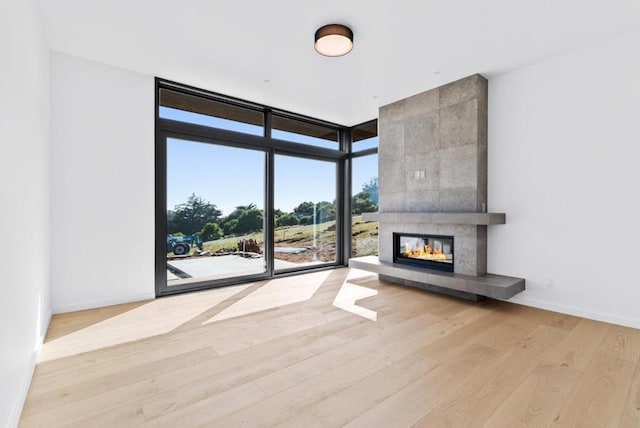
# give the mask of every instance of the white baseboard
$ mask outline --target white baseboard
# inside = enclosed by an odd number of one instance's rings
[[[554,303],[523,297],[515,296],[507,301],[515,303],[538,308],[566,314],[609,323],[619,325],[640,329],[640,319],[635,319],[617,316],[613,314],[603,313],[565,305],[559,305]]]
[[[53,308],[53,313],[56,314],[84,310],[127,303],[156,299],[154,293],[144,293],[135,295],[104,299],[73,303],[72,304],[56,305]]]
[[[19,422],[20,418],[28,393],[30,385],[35,369],[38,358],[39,352],[35,351],[33,354],[30,362],[15,400],[13,410],[9,420],[9,427],[17,427]]]
[[[44,322],[42,326],[42,331],[43,333],[36,344],[36,348],[33,353],[21,385],[18,392],[14,403],[14,407],[9,419],[9,427],[17,427],[26,401],[30,386],[44,341],[49,327],[52,315],[52,311],[48,310],[44,317]]]

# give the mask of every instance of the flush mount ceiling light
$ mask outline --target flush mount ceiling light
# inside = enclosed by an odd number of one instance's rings
[[[329,24],[318,29],[315,33],[315,42],[314,47],[317,52],[324,56],[335,57],[344,55],[351,51],[353,47],[353,31],[344,25],[336,24]]]

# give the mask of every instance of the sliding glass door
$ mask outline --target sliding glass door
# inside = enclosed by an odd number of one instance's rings
[[[333,263],[337,261],[337,241],[336,221],[337,209],[336,205],[337,197],[336,192],[337,166],[336,162],[299,157],[280,155],[276,155],[274,173],[274,222],[275,226],[274,237],[274,263],[276,272]]]
[[[245,278],[267,275],[267,264],[265,256],[265,183],[267,159],[267,152],[225,145],[166,137],[166,288],[184,288],[193,285],[222,283]]]

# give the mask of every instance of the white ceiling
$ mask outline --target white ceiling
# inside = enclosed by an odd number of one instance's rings
[[[346,125],[352,125],[377,117],[377,107],[475,73],[480,73],[490,79],[500,74],[609,37],[640,27],[640,0],[368,0],[235,0],[107,0],[42,0],[47,38],[52,49],[85,58]],[[338,58],[321,57],[313,48],[313,36],[317,27],[334,22],[348,25],[354,32],[355,47],[347,56]]]

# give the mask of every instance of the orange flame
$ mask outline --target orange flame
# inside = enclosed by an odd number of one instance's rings
[[[432,249],[427,243],[423,246],[418,246],[412,247],[409,243],[405,243],[405,249],[402,256],[406,257],[421,258],[429,260],[446,260],[446,255],[442,253],[441,249]]]

